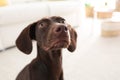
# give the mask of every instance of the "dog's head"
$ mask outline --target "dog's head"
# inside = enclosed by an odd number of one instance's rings
[[[51,16],[53,17],[43,18],[42,19],[27,26],[21,33],[17,39],[16,42],[17,47],[23,52],[27,54],[30,54],[32,50],[32,40],[36,40],[39,47],[40,47],[46,51],[55,50],[63,48],[67,48],[69,51],[73,52],[76,48],[77,34],[73,28],[68,24],[66,23],[64,18],[56,16]]]

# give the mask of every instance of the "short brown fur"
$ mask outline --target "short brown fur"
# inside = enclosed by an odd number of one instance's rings
[[[62,61],[62,57],[61,50],[62,48],[66,48],[71,52],[73,52],[76,48],[77,34],[75,31],[69,24],[65,23],[65,19],[61,17],[57,16],[51,16],[53,17],[43,18],[40,20],[29,25],[23,30],[19,36],[16,41],[16,44],[19,50],[26,54],[30,54],[32,50],[32,40],[35,40],[37,43],[37,57],[20,72],[16,79],[17,80],[64,80],[63,76]]]

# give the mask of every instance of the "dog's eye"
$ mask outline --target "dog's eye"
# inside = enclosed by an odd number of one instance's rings
[[[51,21],[49,19],[43,18],[45,19],[41,19],[39,23],[40,26],[43,27],[48,27],[46,26],[50,25]]]
[[[44,22],[40,22],[42,23],[39,23],[39,27],[42,28],[48,27],[48,23]]]
[[[65,23],[65,21],[63,20],[61,20],[57,22],[61,23]]]
[[[41,21],[40,26],[43,26],[41,27],[48,25],[46,23],[42,22]]]
[[[44,23],[40,23],[40,26],[44,26]]]

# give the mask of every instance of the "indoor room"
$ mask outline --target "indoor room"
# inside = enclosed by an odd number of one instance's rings
[[[61,53],[62,59],[62,63],[61,65],[63,69],[63,73],[64,80],[116,80],[120,80],[120,0],[0,0],[0,80],[16,80],[16,78],[23,68],[30,63],[34,59],[38,56],[39,51],[41,47],[39,45],[43,44],[43,43],[39,43],[39,38],[41,34],[43,37],[43,41],[46,45],[50,46],[51,43],[47,44],[49,40],[50,41],[48,37],[52,37],[50,36],[43,36],[47,34],[49,35],[53,35],[57,36],[61,34],[65,37],[63,37],[64,42],[60,42],[59,46],[63,48]],[[16,40],[18,40],[19,35],[22,35],[24,31],[28,31],[28,34],[32,40],[29,41],[32,43],[30,43],[26,41],[22,38],[19,39],[23,41],[23,43],[16,42]],[[64,22],[57,22],[56,20],[54,24],[54,18],[49,18],[50,21],[46,22],[40,21],[43,19],[45,21],[48,17],[52,17],[50,16],[57,16],[61,17]],[[43,27],[39,27],[34,31],[30,30],[32,29],[34,29],[30,27],[35,25],[39,25]],[[50,27],[48,27],[48,24],[53,25],[54,28],[50,29]],[[74,45],[73,47],[72,45],[72,49],[68,47],[72,44],[73,41]],[[43,47],[46,51],[50,49],[52,49],[50,48],[44,47]],[[42,29],[46,27],[43,26],[47,26],[46,30],[39,30],[37,29]],[[55,47],[57,46],[57,50],[60,48],[56,44],[52,48]],[[24,36],[25,40],[29,37],[28,36]],[[30,47],[30,51],[24,51],[29,49],[27,48]],[[60,32],[65,29],[65,33]],[[51,36],[54,38],[61,38],[59,37],[55,37]],[[58,70],[59,67],[55,68],[54,69]],[[63,79],[54,79],[57,80],[63,80]],[[28,30],[25,30],[29,28],[30,28],[29,32]],[[31,35],[33,36],[38,36],[36,37],[31,37]],[[74,33],[70,31],[72,31],[73,29]],[[38,35],[36,35],[37,33],[39,31]],[[63,43],[67,43],[63,45],[62,46]],[[32,79],[27,79],[30,80],[34,80]],[[67,35],[67,39],[65,35]],[[21,46],[22,44],[22,48],[20,48]],[[53,61],[54,59],[52,55]],[[55,58],[57,57],[59,56],[55,56]],[[56,66],[55,64],[53,67]],[[43,72],[45,72],[44,69]],[[47,37],[48,39],[45,38]],[[58,73],[53,73],[56,74]],[[42,79],[45,80],[47,79]]]

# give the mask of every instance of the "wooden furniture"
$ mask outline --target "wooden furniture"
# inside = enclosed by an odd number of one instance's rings
[[[99,19],[104,19],[113,17],[112,16],[113,10],[105,8],[95,8],[94,11],[95,15],[94,16]]]

